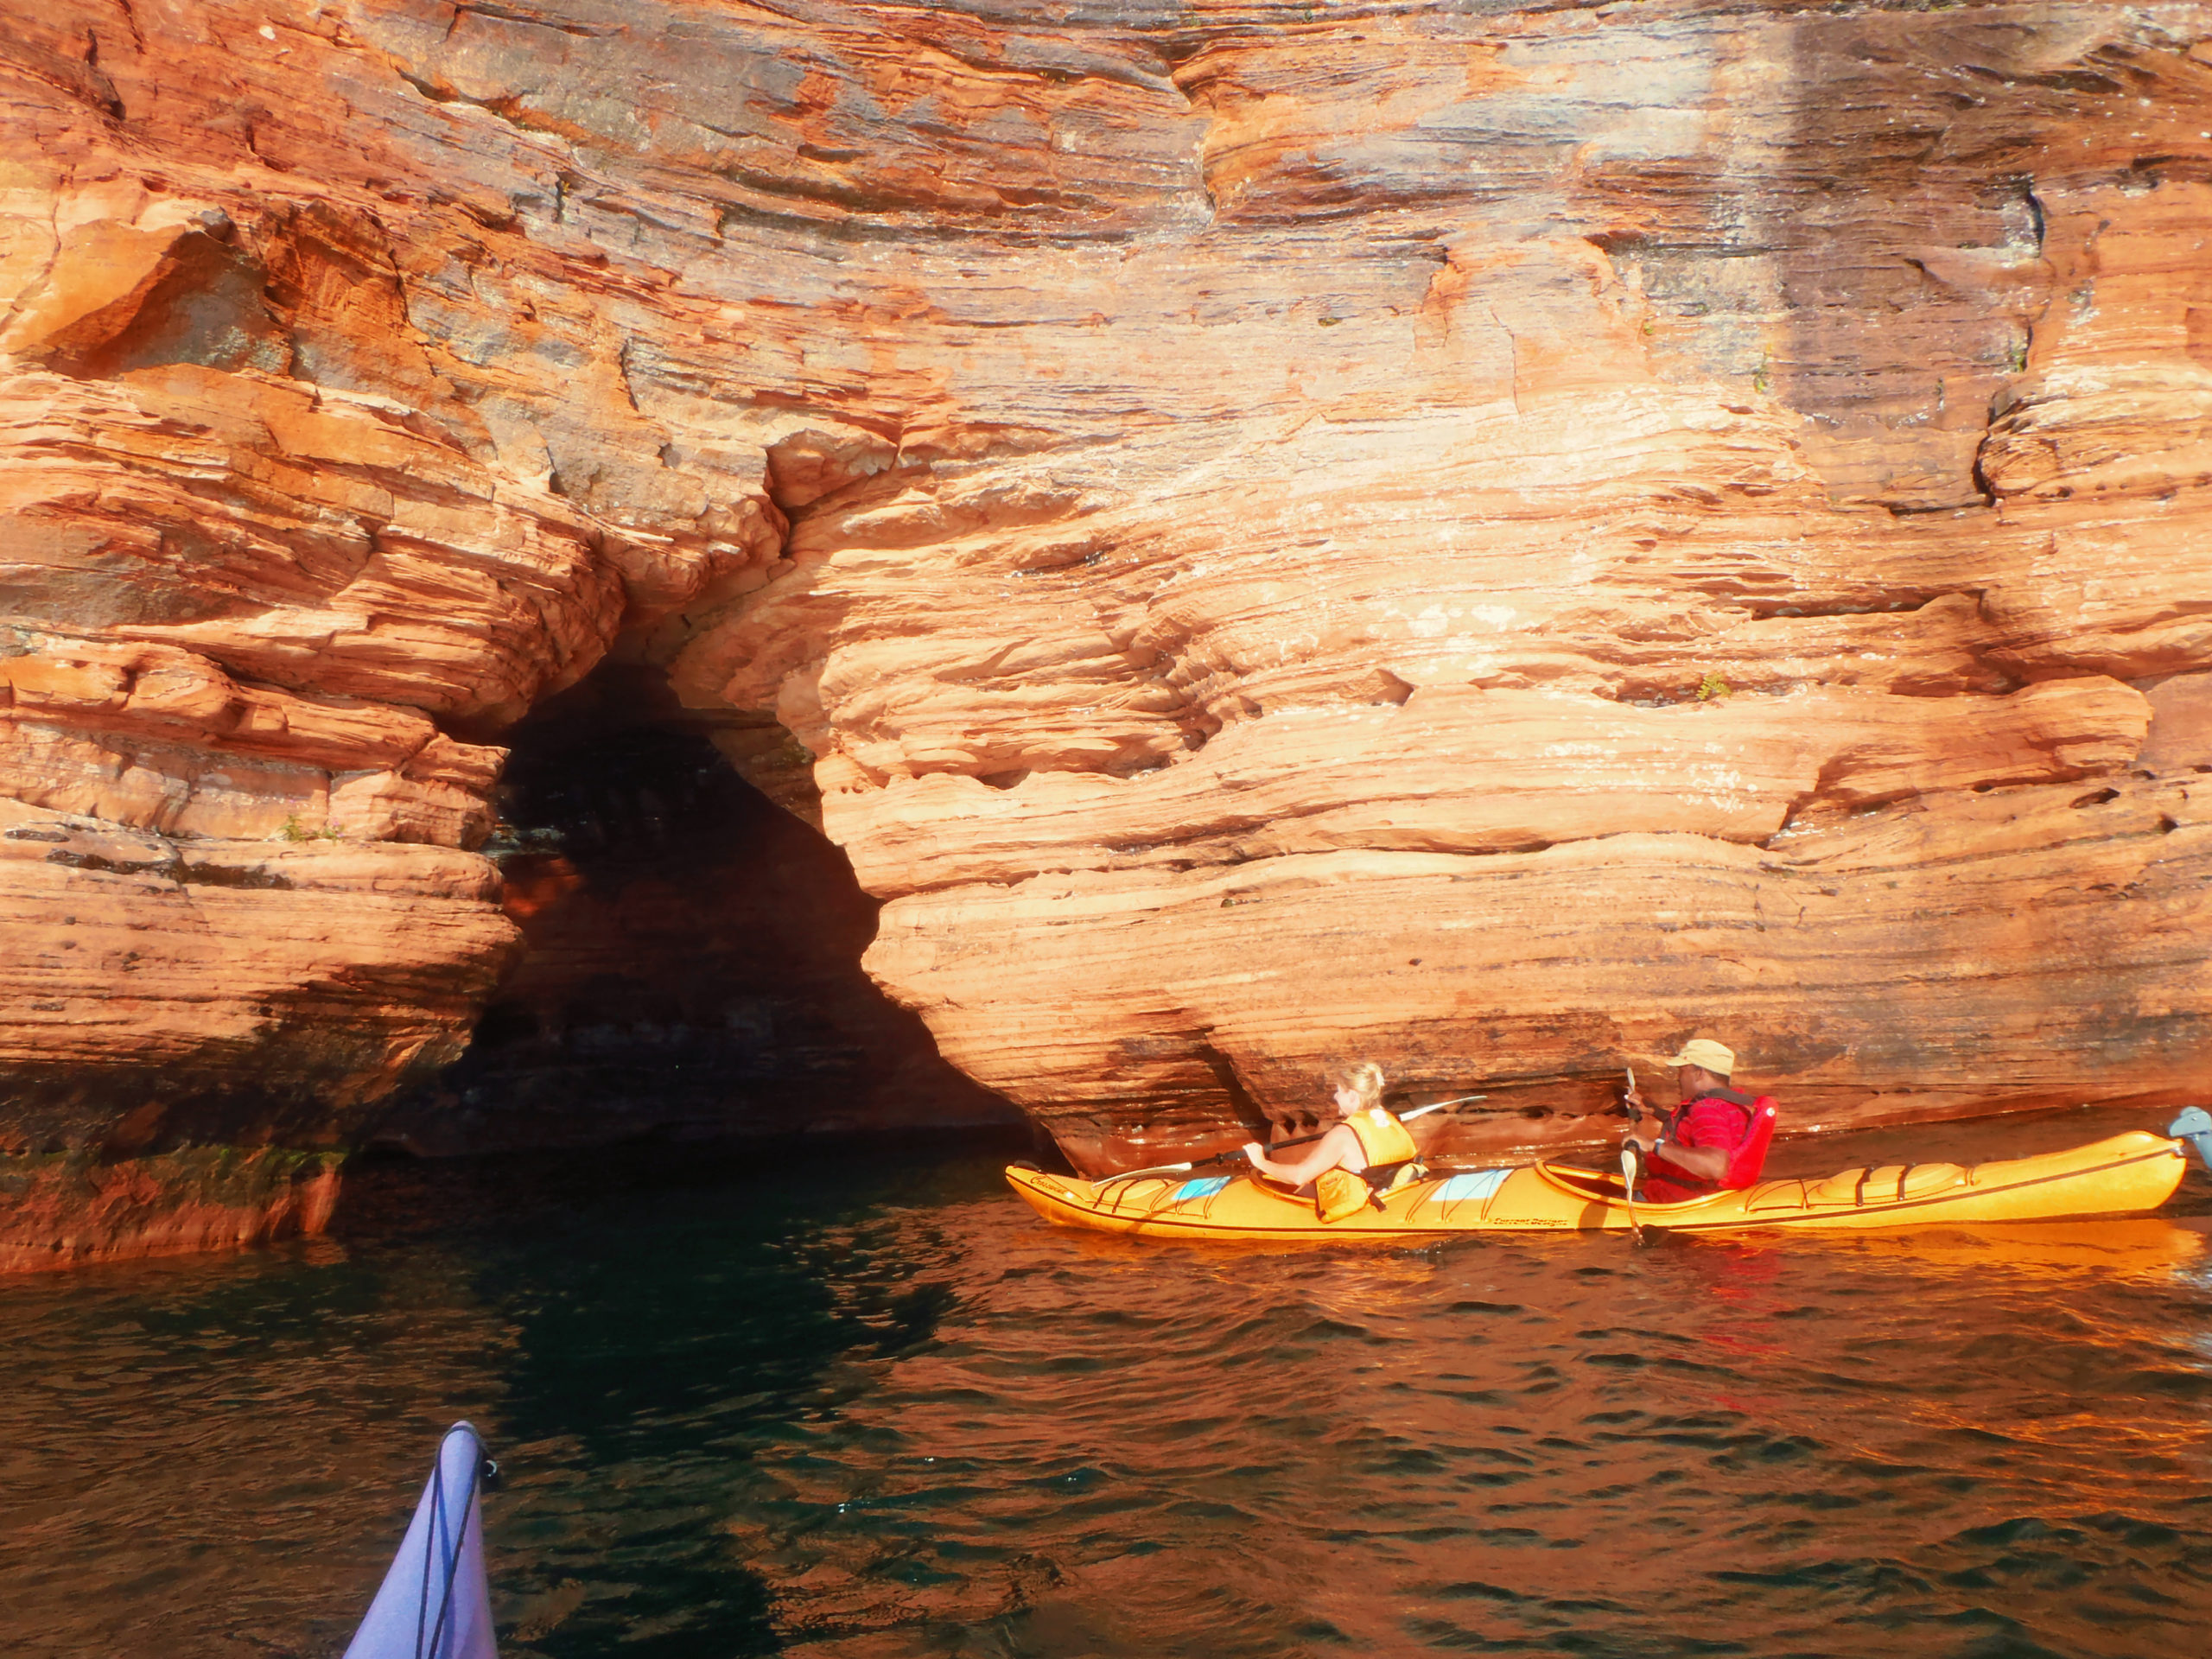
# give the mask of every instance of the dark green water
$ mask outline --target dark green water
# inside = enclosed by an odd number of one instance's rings
[[[974,1150],[646,1185],[601,1169],[384,1171],[357,1183],[343,1237],[279,1253],[0,1284],[0,1649],[13,1656],[335,1655],[376,1586],[446,1423],[472,1418],[509,1469],[486,1516],[505,1653],[695,1659],[796,1650],[816,1656],[1324,1656],[1372,1654],[2162,1656],[2203,1652],[2212,1620],[2212,1276],[2202,1231],[2164,1221],[1880,1240],[1629,1246],[1616,1239],[1544,1238],[1408,1252],[1213,1253],[1048,1231],[997,1184],[995,1154]],[[2147,1121],[2140,1115],[1920,1131],[1914,1155],[1970,1157],[2064,1144]],[[1782,1149],[1792,1170],[1881,1159],[1894,1136]],[[2212,1208],[2200,1173],[2180,1207]]]

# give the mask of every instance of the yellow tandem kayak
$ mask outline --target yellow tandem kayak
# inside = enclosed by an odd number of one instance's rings
[[[1471,1233],[1630,1230],[1631,1220],[1619,1174],[1539,1162],[1431,1176],[1406,1185],[1351,1217],[1325,1224],[1311,1199],[1250,1175],[1167,1175],[1092,1182],[1015,1166],[1006,1173],[1016,1192],[1054,1224],[1158,1238],[1225,1241],[1417,1240]],[[1633,1219],[1643,1226],[1679,1232],[1878,1229],[2131,1216],[2153,1211],[2173,1194],[2186,1169],[2184,1141],[2132,1130],[2081,1147],[2021,1159],[1966,1166],[1938,1162],[1849,1169],[1823,1179],[1772,1179],[1675,1204],[1637,1203]]]

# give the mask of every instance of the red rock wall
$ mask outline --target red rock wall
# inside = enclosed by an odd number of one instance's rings
[[[234,1250],[326,1232],[338,1202],[341,1179],[337,1159],[264,1149],[243,1154],[220,1148],[179,1150],[145,1158],[97,1162],[80,1156],[9,1160],[0,1173],[0,1275],[65,1268],[111,1261]]]
[[[358,988],[335,957],[287,970],[346,987],[300,1058],[265,985],[225,957],[189,1025],[121,998],[70,1068],[128,1080],[172,1042],[209,1074],[340,1077],[347,1099],[451,1050],[498,976],[505,925],[452,874],[486,826],[499,731],[607,654],[669,666],[690,703],[757,716],[734,758],[806,806],[772,717],[810,753],[823,824],[887,909],[868,967],[963,1069],[1039,1115],[1086,1165],[1311,1109],[1328,1065],[1373,1055],[1409,1090],[1491,1089],[1450,1139],[1469,1147],[1578,1137],[1618,1066],[1700,1030],[1727,1038],[1806,1123],[2191,1090],[2211,1006],[2202,785],[2212,641],[2212,6],[1749,3],[957,7],[391,0],[162,7],[62,0],[19,15],[0,44],[0,489],[10,518],[0,790],[44,827],[226,845],[329,830],[309,855],[383,858],[378,925],[349,930],[415,976]],[[48,1030],[26,982],[0,1005],[0,1061],[35,1070]],[[6,888],[22,928],[60,927],[51,872]],[[240,938],[287,931],[270,888],[240,887]],[[162,922],[140,958],[189,959]]]

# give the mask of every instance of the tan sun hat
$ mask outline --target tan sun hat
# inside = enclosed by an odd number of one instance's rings
[[[1681,1052],[1666,1062],[1671,1066],[1694,1065],[1721,1077],[1732,1076],[1735,1059],[1733,1052],[1715,1040],[1700,1038],[1686,1043]]]

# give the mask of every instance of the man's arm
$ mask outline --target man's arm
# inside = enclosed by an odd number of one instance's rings
[[[1687,1146],[1670,1139],[1655,1135],[1648,1148],[1675,1167],[1698,1177],[1717,1182],[1726,1179],[1731,1159],[1731,1150],[1717,1147],[1698,1147]]]
[[[1718,1139],[1712,1132],[1719,1126],[1705,1121],[1712,1112],[1701,1102],[1696,1109],[1687,1108],[1646,1138],[1639,1128],[1628,1137],[1679,1170],[1700,1179],[1717,1182],[1726,1179],[1733,1151],[1733,1144],[1701,1145],[1678,1138],[1685,1133],[1697,1140]]]

